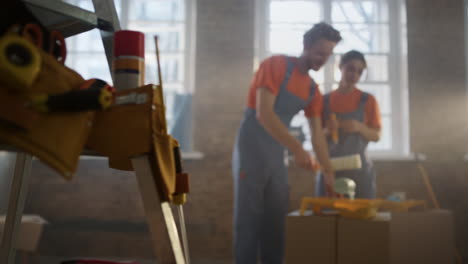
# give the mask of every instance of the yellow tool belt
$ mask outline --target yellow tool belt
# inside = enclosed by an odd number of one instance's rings
[[[160,86],[152,85],[147,85],[138,88],[115,92],[115,99],[117,104],[120,98],[133,95],[142,99],[138,102],[112,106],[110,109],[96,113],[94,123],[86,146],[102,155],[109,157],[109,167],[122,170],[133,170],[131,160],[132,157],[143,155],[149,155],[153,160],[153,174],[158,186],[161,200],[173,201],[173,195],[176,191],[176,179],[174,149],[178,146],[178,142],[166,132],[166,124],[163,101],[159,92]]]
[[[33,99],[51,95],[72,94],[85,84],[85,81],[79,74],[60,63],[55,58],[18,37],[2,36],[0,40],[0,50],[17,43],[35,58],[34,63],[27,64],[11,63],[8,57],[0,58],[0,75],[6,78],[0,78],[0,144],[10,145],[37,157],[46,164],[55,169],[67,179],[71,179],[85,145],[90,149],[108,157],[110,168],[133,171],[131,159],[144,154],[151,158],[152,170],[162,200],[171,201],[181,204],[185,201],[185,195],[188,191],[188,174],[182,173],[180,157],[178,142],[167,133],[164,105],[161,86],[149,85],[117,92],[108,98],[113,105],[107,110],[95,112],[91,111],[82,112],[34,111],[35,104]]]
[[[87,139],[94,113],[90,112],[72,113],[40,113],[32,110],[27,106],[28,99],[37,94],[51,94],[67,92],[73,89],[78,89],[84,80],[79,74],[59,63],[55,58],[41,50],[34,47],[27,47],[31,53],[40,56],[40,69],[36,76],[29,74],[20,75],[24,69],[18,68],[17,74],[22,78],[34,78],[31,85],[24,89],[19,89],[11,82],[4,82],[0,79],[0,121],[0,143],[10,145],[35,156],[56,170],[67,179],[71,178],[76,169],[79,160],[79,156]],[[3,61],[0,67],[4,67],[7,62]]]

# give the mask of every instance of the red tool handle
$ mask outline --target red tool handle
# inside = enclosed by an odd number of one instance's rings
[[[54,30],[50,32],[49,43],[49,48],[48,53],[57,58],[58,61],[62,64],[66,63],[65,62],[67,50],[66,49],[66,44],[63,35],[58,31]]]

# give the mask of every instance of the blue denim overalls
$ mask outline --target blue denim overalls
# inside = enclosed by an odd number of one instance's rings
[[[284,254],[285,219],[288,209],[289,190],[287,172],[284,160],[285,148],[270,135],[258,121],[256,117],[256,110],[247,107],[237,136],[233,154],[232,164],[234,183],[234,252],[236,264],[256,264],[259,250],[262,264],[283,264]],[[293,116],[306,107],[312,100],[316,87],[315,83],[311,80],[309,96],[306,101],[287,90],[288,82],[296,67],[294,62],[291,58],[287,58],[287,71],[275,101],[274,110],[284,125],[288,127]]]
[[[376,197],[376,175],[371,161],[367,158],[366,151],[368,141],[358,133],[344,133],[340,128],[339,135],[339,140],[336,145],[329,137],[328,144],[330,157],[337,157],[355,154],[360,154],[362,163],[362,168],[357,170],[353,170],[335,171],[335,178],[345,177],[354,180],[356,183],[356,193],[355,198],[359,198],[372,199]],[[358,109],[352,112],[340,114],[341,113],[336,113],[338,119],[345,120],[353,119],[364,123],[365,107],[369,94],[363,92],[360,99]],[[318,174],[316,182],[316,196],[326,196],[322,174]],[[330,94],[324,95],[324,109],[323,118],[325,121],[329,119],[331,113],[330,108]]]

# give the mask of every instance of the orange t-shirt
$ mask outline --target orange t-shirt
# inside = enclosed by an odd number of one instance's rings
[[[330,111],[336,113],[347,113],[352,112],[358,109],[361,99],[362,91],[358,89],[355,89],[350,92],[345,94],[340,92],[337,90],[331,92],[329,96],[329,103]],[[364,123],[368,126],[372,128],[379,129],[381,128],[381,119],[379,107],[375,97],[369,94],[365,106]]]
[[[287,68],[287,57],[283,55],[277,55],[268,58],[262,62],[251,83],[248,98],[248,107],[256,110],[256,97],[257,89],[262,87],[267,89],[276,96],[279,93],[281,84],[284,80]],[[301,73],[295,65],[292,73],[286,88],[288,91],[305,100],[309,99],[310,89],[313,81],[309,75]],[[311,102],[304,108],[305,114],[308,117],[320,117],[322,112],[323,102],[323,97],[317,86]],[[296,57],[289,57],[296,63],[299,58]]]

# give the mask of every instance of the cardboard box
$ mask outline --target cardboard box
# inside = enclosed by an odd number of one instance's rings
[[[362,220],[328,216],[305,216],[291,215],[287,216],[286,239],[286,264],[304,264],[309,263],[332,264],[445,264],[454,263],[454,253],[455,248],[454,241],[453,219],[452,212],[445,210],[433,210],[421,212],[393,213],[384,213],[372,220]]]
[[[382,264],[447,264],[454,263],[454,250],[453,217],[450,211],[443,210],[434,210],[432,211],[387,214],[387,217],[383,217],[372,220],[358,220],[339,218],[338,223],[337,242],[338,246],[337,257],[337,264],[373,264],[377,263]]]
[[[336,230],[337,218],[333,216],[300,216],[297,214],[291,214],[287,217],[286,224],[286,241],[285,256],[286,264],[299,264],[309,263],[332,264],[336,264]]]
[[[28,252],[33,252],[37,249],[40,239],[42,232],[43,226],[48,222],[41,217],[37,215],[23,215],[17,238],[15,249],[16,249]],[[3,229],[5,224],[6,216],[2,215],[4,216],[0,216],[0,235],[3,236]]]

